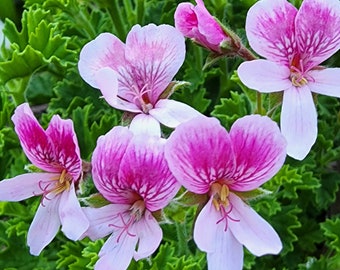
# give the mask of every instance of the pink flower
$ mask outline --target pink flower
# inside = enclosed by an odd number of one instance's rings
[[[202,0],[196,0],[197,5],[195,6],[188,2],[180,3],[177,8],[174,15],[175,19],[175,25],[178,30],[185,36],[191,39],[202,46],[214,52],[218,53],[222,53],[221,47],[222,43],[230,43],[231,39],[224,31],[221,26],[216,20],[209,12],[206,8]]]
[[[62,225],[62,230],[67,237],[73,240],[78,240],[88,227],[89,223],[81,208],[76,196],[75,187],[81,177],[82,171],[82,163],[76,137],[71,120],[63,120],[57,115],[53,116],[49,126],[45,131],[37,121],[27,103],[17,107],[12,119],[15,125],[15,130],[20,140],[23,150],[30,161],[37,167],[46,172],[36,173],[29,173],[17,176],[13,178],[0,181],[0,201],[20,201],[35,196],[42,195],[42,199],[28,232],[27,239],[31,254],[35,255],[39,255],[43,248],[51,242],[59,230],[60,225]]]
[[[308,154],[317,137],[317,115],[313,99],[312,92],[331,96],[340,97],[340,68],[322,68],[318,65],[340,49],[340,0],[304,0],[299,10],[284,0],[260,0],[249,10],[246,21],[246,32],[251,47],[260,55],[268,59],[256,60],[242,63],[238,70],[239,77],[244,84],[249,87],[265,93],[284,90],[281,115],[281,130],[288,142],[287,153],[294,158],[301,160]]]
[[[184,37],[173,27],[169,25],[159,25],[150,24],[143,27],[135,25],[128,34],[125,44],[115,36],[109,33],[100,34],[97,38],[84,46],[80,54],[79,71],[83,79],[93,87],[100,89],[106,101],[114,108],[139,114],[133,120],[132,127],[137,130],[153,129],[153,134],[160,134],[159,122],[170,127],[175,127],[180,123],[188,120],[200,114],[188,105],[176,101],[167,99],[168,95],[161,96],[183,63],[185,56],[185,46]]]
[[[257,256],[268,254],[276,254],[281,251],[282,245],[278,235],[270,225],[242,200],[242,192],[254,190],[267,181],[280,169],[284,162],[286,154],[285,149],[286,143],[277,125],[267,117],[262,117],[258,115],[251,115],[237,120],[233,125],[229,133],[222,127],[216,119],[199,117],[177,127],[168,140],[165,150],[165,154],[170,169],[178,181],[191,192],[198,194],[207,194],[209,198],[196,220],[194,230],[194,239],[197,245],[202,251],[207,252],[208,268],[212,270],[229,269],[235,270],[242,269],[243,261],[243,244],[252,253]]]
[[[149,256],[156,250],[162,240],[162,231],[152,213],[165,207],[176,194],[180,186],[171,173],[164,157],[164,140],[160,138],[133,134],[128,128],[116,126],[104,136],[99,138],[93,154],[92,163],[93,168],[92,173],[95,185],[101,194],[112,203],[100,208],[85,208],[85,212],[90,220],[90,228],[86,234],[93,240],[98,239],[111,234],[99,253],[99,259],[94,269],[127,269],[132,257],[136,260]]]

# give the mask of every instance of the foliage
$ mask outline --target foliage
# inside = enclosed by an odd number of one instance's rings
[[[15,106],[25,101],[29,102],[42,125],[46,126],[53,114],[59,114],[63,118],[71,118],[74,122],[83,160],[89,161],[98,137],[121,123],[122,113],[112,108],[101,98],[98,90],[92,88],[80,78],[77,68],[77,63],[81,47],[102,32],[111,32],[124,40],[128,31],[134,24],[163,23],[173,24],[173,15],[179,0],[162,1],[156,0],[85,1],[81,0],[26,0],[20,24],[9,19],[16,20],[12,15],[0,14],[2,18],[7,17],[3,33],[11,43],[9,49],[2,45],[0,55],[0,179],[10,178],[22,173],[28,162],[20,147],[11,119]],[[340,102],[334,98],[320,96],[316,98],[319,120],[319,133],[317,141],[307,158],[299,162],[289,158],[279,173],[263,186],[270,193],[249,201],[252,207],[276,229],[283,242],[284,249],[278,256],[265,256],[256,258],[246,251],[244,269],[340,269],[340,162]],[[275,121],[279,121],[280,95],[263,94],[261,98],[262,104],[259,109],[256,92],[242,85],[234,71],[240,63],[240,59],[221,59],[211,67],[201,70],[208,54],[205,50],[187,40],[187,58],[175,80],[191,82],[188,86],[182,87],[173,94],[172,98],[187,103],[206,115],[217,117],[227,129],[240,117],[257,112],[271,116]],[[31,256],[26,245],[26,234],[40,200],[30,199],[21,203],[0,202],[0,269],[24,269],[92,269],[104,240],[92,242],[87,238],[77,242],[69,241],[60,234],[38,257]],[[182,270],[206,269],[205,254],[198,250],[192,239],[192,225],[195,219],[197,206],[184,206],[179,202],[173,202],[165,211],[162,226],[164,237],[161,246],[149,259],[131,262],[130,270],[147,269]],[[223,22],[227,24],[244,38],[244,23],[246,12],[256,0],[205,0],[207,8]],[[340,63],[339,53],[332,58],[332,63]],[[6,6],[5,2],[0,2],[0,12]],[[298,6],[302,1],[290,1]]]

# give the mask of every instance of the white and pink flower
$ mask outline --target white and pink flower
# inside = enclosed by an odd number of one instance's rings
[[[128,34],[125,44],[115,36],[109,33],[100,34],[97,38],[84,46],[80,54],[79,71],[83,79],[93,87],[100,89],[105,99],[112,107],[137,114],[131,124],[135,130],[144,130],[149,129],[151,134],[160,134],[160,127],[159,122],[169,127],[174,128],[179,124],[199,115],[197,111],[185,104],[174,100],[169,100],[167,94],[164,98],[162,95],[185,60],[185,43],[184,38],[180,32],[170,25],[158,25],[150,24],[146,26],[135,25]]]
[[[235,270],[242,269],[243,261],[243,245],[252,253],[257,256],[268,254],[276,254],[280,252],[282,245],[279,237],[273,228],[248,205],[242,200],[242,192],[254,190],[274,176],[283,164],[286,156],[286,142],[277,125],[270,118],[257,115],[250,115],[237,120],[233,125],[229,133],[222,127],[216,119],[199,117],[178,126],[168,139],[165,150],[165,154],[170,169],[178,181],[191,192],[198,194],[204,194],[208,195],[208,201],[198,215],[194,228],[194,240],[201,251],[207,252],[208,268],[212,270]]]
[[[246,23],[246,33],[251,47],[260,55],[266,58],[242,63],[237,71],[242,82],[247,86],[264,93],[283,91],[283,98],[281,116],[281,130],[288,142],[287,153],[294,158],[301,160],[308,154],[317,137],[317,114],[313,99],[312,92],[331,96],[340,97],[340,68],[326,68],[319,65],[340,49],[340,0],[304,0],[299,10],[285,0],[260,0],[248,12]]]
[[[33,114],[27,103],[25,103],[17,107],[12,119],[17,133],[23,149],[26,155],[33,165],[34,165],[45,172],[29,173],[17,176],[13,178],[0,181],[0,201],[20,201],[34,196],[38,196],[42,195],[42,199],[28,232],[27,239],[31,254],[35,255],[39,255],[43,248],[51,242],[58,232],[61,225],[64,234],[69,238],[77,241],[88,228],[89,222],[82,210],[76,196],[76,186],[82,176],[82,162],[80,155],[78,144],[71,120],[63,120],[58,115],[53,116],[47,130],[43,129]]]
[[[107,135],[99,137],[92,159],[92,174],[95,185],[99,191],[111,204],[98,208],[85,208],[84,210],[90,221],[90,227],[86,234],[90,239],[95,240],[110,235],[99,254],[99,259],[95,266],[96,270],[103,269],[127,269],[132,258],[136,260],[150,256],[158,247],[162,239],[162,231],[157,221],[153,216],[153,212],[163,209],[176,194],[180,186],[170,171],[164,156],[164,150],[165,140],[155,136],[148,136],[144,134],[134,135],[132,131],[125,127],[116,126]]]

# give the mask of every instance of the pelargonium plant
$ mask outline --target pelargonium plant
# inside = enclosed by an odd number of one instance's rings
[[[336,0],[186,0],[134,0],[114,1],[48,0],[4,1],[0,2],[1,33],[0,41],[0,269],[43,269],[148,270],[290,269],[294,270],[321,269],[340,270],[340,212],[339,201],[340,179],[340,109],[339,92],[340,2]]]

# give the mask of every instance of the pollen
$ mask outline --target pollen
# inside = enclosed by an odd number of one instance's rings
[[[221,207],[221,206],[226,207],[228,207],[230,204],[228,197],[230,193],[230,191],[227,185],[225,184],[221,184],[217,182],[216,182],[211,185],[211,190],[213,197],[212,203],[217,211],[220,211]]]
[[[55,180],[57,181],[52,191],[56,194],[57,194],[64,192],[62,191],[69,190],[72,179],[72,176],[68,174],[66,170],[63,170],[59,178]]]

